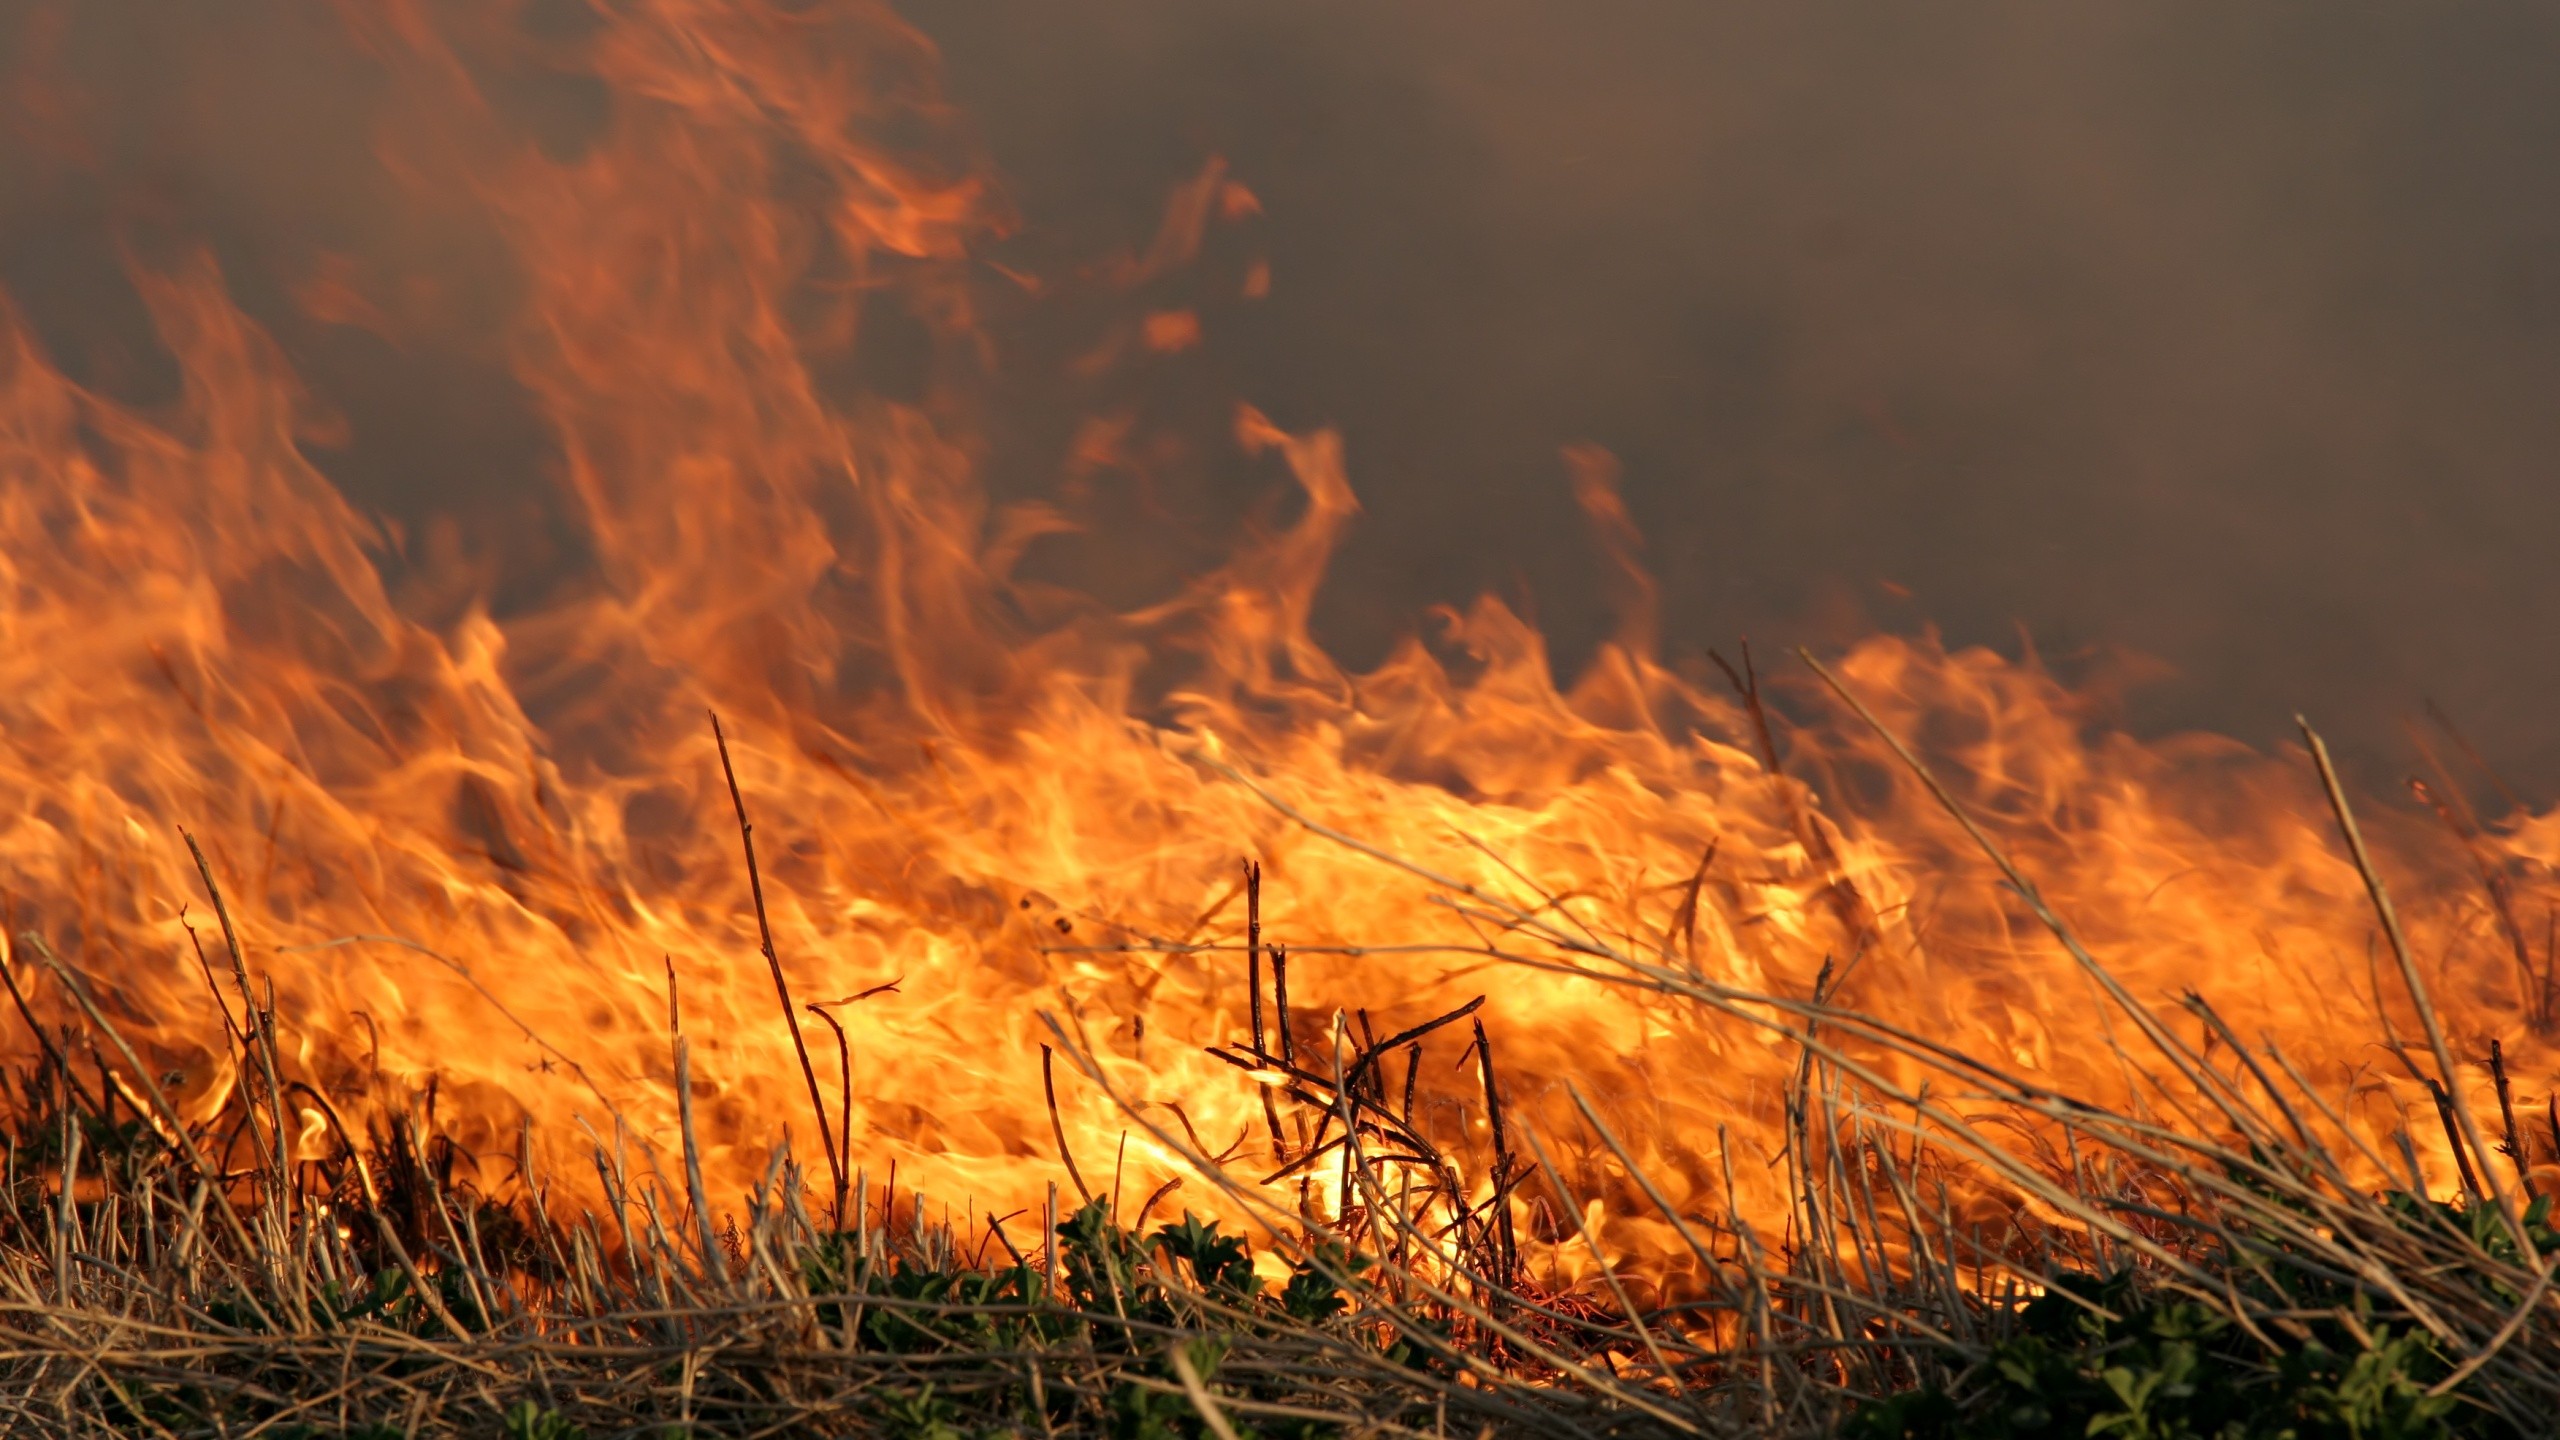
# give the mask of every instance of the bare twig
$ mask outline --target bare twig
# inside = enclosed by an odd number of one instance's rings
[[[1508,1192],[1511,1181],[1511,1160],[1494,1060],[1481,1017],[1473,1020],[1475,1050],[1479,1062],[1494,1154],[1494,1193],[1491,1201],[1499,1248],[1499,1282],[1506,1290],[1518,1287],[1519,1263]]]
[[[2372,860],[2324,742],[2304,718],[2296,719],[2356,868],[2360,874],[2419,1017],[2438,1072],[2437,1082],[2462,1138],[2473,1153],[2487,1153],[2469,1109],[2453,1091],[2459,1077],[2438,1013],[2430,1000],[2407,937],[2381,877]],[[2516,1216],[2512,1202],[2493,1172],[2483,1177],[2486,1195],[2505,1212],[2520,1244],[2529,1255],[2533,1249]]]
[[[786,978],[773,938],[752,841],[752,829],[716,711],[711,717],[716,744],[738,824],[759,932],[762,954],[767,961],[789,1035],[801,1069],[831,1174],[834,1213],[843,1214],[849,1184],[844,1159],[838,1150]]]
[[[1293,1065],[1296,1061],[1287,982],[1287,948],[1275,945],[1270,948],[1274,987],[1274,999],[1279,1042],[1279,1055],[1283,1065]]]
[[[270,1125],[271,1190],[280,1192],[289,1166],[286,1131],[276,1066],[271,1016],[261,1010],[252,992],[237,931],[208,861],[193,835],[182,829],[180,833],[190,852],[216,912],[244,1009],[243,1027],[265,1088]]]
[[[2520,1187],[2529,1201],[2537,1193],[2530,1172],[2530,1155],[2519,1129],[2514,1108],[2512,1089],[2500,1040],[2493,1036],[2490,1040],[2490,1065],[2502,1122],[2503,1140],[2501,1148],[2515,1168]]]
[[[1266,1052],[1261,971],[1261,866],[1249,858],[1244,863],[1248,906],[1247,941],[1250,1026],[1253,1048],[1257,1054]]]
[[[841,1174],[852,1170],[850,1150],[851,1135],[850,1110],[852,1080],[849,1041],[843,1026],[820,1004],[810,1004],[806,1008],[828,1026],[832,1032],[839,1052],[840,1084],[838,1125],[836,1135],[839,1146],[838,1169]],[[831,1221],[840,1231],[846,1223],[840,1203],[831,1214]]]
[[[674,1076],[687,1185],[697,1226],[703,1267],[715,1284],[726,1285],[728,1278],[726,1256],[716,1237],[714,1223],[703,1178],[693,1112],[688,1042],[681,1034],[674,1041]]]
[[[1053,1056],[1050,1046],[1042,1044],[1042,1077],[1046,1101],[1061,1159],[1079,1194],[1088,1205],[1095,1197],[1082,1178],[1075,1161],[1067,1138],[1057,1100],[1053,1070]]]

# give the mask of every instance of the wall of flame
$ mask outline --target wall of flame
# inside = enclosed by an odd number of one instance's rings
[[[804,1086],[764,963],[708,713],[729,725],[780,957],[801,1000],[842,1003],[854,1160],[982,1214],[1032,1205],[1060,1175],[1041,1085],[1042,1010],[1078,1025],[1116,1086],[1255,1171],[1268,1150],[1256,1091],[1201,1048],[1244,1033],[1242,860],[1265,865],[1267,933],[1290,946],[1300,1035],[1329,1049],[1336,1013],[1386,1034],[1482,993],[1518,1114],[1555,1140],[1613,1249],[1663,1276],[1687,1262],[1563,1101],[1568,1080],[1595,1096],[1675,1203],[1705,1215],[1781,1208],[1782,1100],[1797,1054],[1773,1035],[1595,981],[1489,961],[1484,920],[1278,811],[1209,761],[1232,764],[1320,823],[1491,891],[1538,900],[1744,988],[1801,997],[1831,964],[1847,1000],[2093,1100],[2136,1097],[2093,992],[1874,740],[1783,680],[1785,776],[1772,776],[1722,680],[1655,656],[1649,590],[1605,454],[1572,455],[1575,492],[1615,575],[1619,636],[1573,686],[1558,686],[1536,628],[1494,599],[1435,615],[1375,669],[1348,671],[1309,636],[1310,603],[1357,504],[1338,442],[1237,408],[1229,441],[1282,496],[1228,553],[1145,605],[1114,605],[1037,577],[1041,543],[1092,521],[1071,494],[999,505],[984,494],[974,380],[1004,360],[987,313],[1046,286],[1107,295],[1200,255],[1202,234],[1251,219],[1252,192],[1215,166],[1173,196],[1154,242],[1076,276],[1011,275],[984,257],[1010,221],[935,95],[930,48],[875,6],[637,0],[537,45],[472,6],[339,5],[331,43],[379,92],[366,149],[410,216],[486,242],[457,268],[503,276],[458,299],[428,245],[403,270],[317,253],[290,287],[303,320],[409,345],[470,310],[555,456],[547,496],[588,563],[538,596],[495,597],[472,550],[373,517],[321,468],[345,429],[208,248],[158,226],[120,257],[175,377],[161,402],[76,379],[20,310],[0,311],[0,863],[12,935],[35,931],[87,976],[201,1120],[240,1085],[196,946],[215,933],[180,827],[202,842],[260,984],[272,985],[289,1071],[364,1114],[416,1106],[427,1089],[498,1191],[524,1123],[569,1204],[591,1139],[622,1126],[637,1154],[673,1163],[669,975],[679,995],[713,1188],[735,1194],[785,1138],[816,1166]],[[1848,681],[1939,761],[2087,939],[2149,999],[2205,990],[2242,1034],[2267,1035],[2380,1129],[2424,1097],[2383,1046],[2416,1026],[2372,965],[2370,913],[2300,766],[2205,738],[2145,745],[2092,728],[2085,705],[2034,668],[1923,641],[1873,640],[1840,662]],[[2465,858],[2410,821],[2393,860],[2463,1055],[2501,1037],[2536,1104],[2554,1058]],[[1185,1167],[1094,1087],[1064,1076],[1059,1115],[1084,1172],[1147,1194]],[[492,55],[573,71],[600,97],[589,141],[564,155],[496,101]],[[1483,1186],[1485,1116],[1453,1031],[1425,1048],[1421,1113]],[[1088,370],[1172,363],[1202,342],[1200,318],[1128,314]],[[909,392],[846,380],[886,304],[915,332]],[[2527,815],[2490,835],[2501,875],[2540,885],[2560,831]],[[1144,426],[1101,417],[1078,453],[1088,470],[1143,469]],[[1830,897],[1845,883],[1874,918],[1868,935]],[[816,1066],[832,1102],[837,1060],[812,1024]]]

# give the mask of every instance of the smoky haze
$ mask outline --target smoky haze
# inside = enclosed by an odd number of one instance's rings
[[[2303,709],[2376,755],[2430,695],[2491,752],[2546,787],[2560,777],[2553,727],[2560,382],[2560,11],[2527,2],[2435,7],[2356,3],[1916,6],[1711,0],[1092,0],[1069,6],[914,0],[1031,231],[1142,226],[1167,184],[1214,150],[1265,201],[1271,299],[1210,328],[1206,345],[1233,388],[1290,425],[1338,424],[1366,511],[1319,615],[1346,647],[1375,646],[1421,603],[1525,585],[1565,664],[1608,625],[1557,449],[1587,439],[1618,453],[1675,648],[1941,624],[1951,637],[2070,657],[2131,648],[2175,671],[2136,692],[2130,717],[2145,730],[2201,725],[2267,744]]]
[[[1288,427],[1338,426],[1365,510],[1318,611],[1323,635],[1353,662],[1373,658],[1430,605],[1497,591],[1535,612],[1568,670],[1609,630],[1602,561],[1572,500],[1560,448],[1591,441],[1617,454],[1673,651],[1942,626],[1953,641],[2032,646],[2068,670],[2129,650],[2168,665],[2129,702],[2139,729],[2211,728],[2267,744],[2303,709],[2374,757],[2427,696],[2545,795],[2560,789],[2560,733],[2549,726],[2560,444],[2560,10],[2516,0],[2427,8],[2346,1],[2102,6],[1473,0],[909,0],[1022,222],[1012,248],[1044,264],[1145,238],[1173,186],[1221,155],[1264,210],[1214,243],[1270,263],[1268,299],[1202,307],[1206,331],[1163,404],[1206,415],[1245,399]],[[300,319],[287,291],[321,251],[377,256],[447,278],[446,312],[503,309],[503,266],[376,174],[366,153],[371,85],[315,3],[0,0],[12,143],[0,159],[0,281],[75,375],[148,401],[172,390],[121,266],[165,232],[208,239],[241,297],[349,423],[322,465],[361,503],[423,531],[461,516],[501,587],[536,592],[578,549],[544,501],[547,441],[494,346],[405,344]],[[1053,486],[1086,395],[1060,380],[1083,321],[1034,317],[1010,352],[990,462],[1000,492]],[[1208,557],[1273,476],[1230,455],[1194,463],[1173,526],[1136,516],[1080,568],[1161,582]],[[568,151],[600,122],[599,97],[540,69],[482,78],[519,124]],[[549,0],[517,7],[521,24],[574,39],[580,6]]]

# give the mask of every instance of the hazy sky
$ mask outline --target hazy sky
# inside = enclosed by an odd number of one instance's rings
[[[1856,617],[2013,645],[2138,647],[2177,667],[2137,715],[2273,739],[2297,708],[2371,741],[2432,694],[2517,768],[2560,782],[2551,641],[2560,635],[2560,184],[2560,9],[2514,0],[2426,8],[2346,0],[2093,6],[1650,0],[1081,0],[1076,5],[914,0],[1034,232],[1143,225],[1167,184],[1214,150],[1265,200],[1272,299],[1210,328],[1209,351],[1232,387],[1290,424],[1340,424],[1366,513],[1325,616],[1355,646],[1421,601],[1526,581],[1566,649],[1598,632],[1594,558],[1573,516],[1557,447],[1594,439],[1621,454],[1676,644],[1843,633]]]
[[[1372,656],[1427,605],[1492,589],[1526,595],[1570,662],[1606,628],[1597,563],[1557,451],[1587,440],[1618,453],[1675,649],[1941,623],[1955,638],[2071,653],[2132,646],[2175,667],[2134,717],[2273,740],[2298,707],[2371,749],[2431,694],[2514,769],[2560,792],[2550,640],[2560,633],[2560,184],[2560,8],[2521,0],[2424,7],[2354,1],[1905,5],[1814,0],[908,0],[1025,223],[1013,246],[1032,260],[1087,254],[1146,235],[1172,186],[1223,154],[1266,212],[1217,240],[1203,277],[1267,256],[1270,297],[1205,307],[1206,341],[1159,403],[1209,414],[1243,398],[1290,426],[1338,425],[1365,511],[1319,620],[1352,659]],[[173,231],[211,236],[242,296],[351,415],[355,440],[326,463],[365,504],[414,517],[448,509],[504,512],[509,576],[535,575],[576,548],[541,520],[541,429],[493,353],[399,351],[357,333],[296,325],[262,255],[390,246],[465,278],[487,268],[463,239],[416,230],[364,155],[365,77],[342,60],[317,0],[0,2],[13,125],[55,126],[29,74],[67,83],[93,154],[68,167],[21,144],[0,155],[0,277],[68,366],[135,395],[164,388],[111,238]],[[995,460],[999,489],[1051,484],[1078,393],[1057,378],[1078,320],[1013,351]],[[1174,507],[1229,520],[1271,484],[1268,469],[1201,463]],[[597,97],[529,84],[524,121],[573,147]],[[524,12],[553,25],[578,7],[548,0]],[[1168,539],[1164,565],[1206,558]]]

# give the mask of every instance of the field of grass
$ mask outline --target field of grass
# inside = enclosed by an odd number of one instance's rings
[[[1695,1263],[1686,1291],[1623,1282],[1587,1232],[1588,1278],[1568,1286],[1523,1263],[1513,1208],[1538,1195],[1555,1215],[1584,1213],[1535,1130],[1493,1120],[1490,1194],[1473,1194],[1398,1114],[1381,1061],[1408,1037],[1287,1057],[1252,1046],[1230,1057],[1307,1115],[1353,1225],[1315,1225],[1158,1128],[1275,1254],[1189,1214],[1087,1188],[1069,1169],[1065,1200],[1008,1222],[937,1218],[866,1174],[826,1206],[787,1153],[748,1196],[705,1194],[688,1108],[682,1194],[634,1181],[611,1142],[594,1147],[599,1210],[559,1213],[527,1154],[498,1198],[505,1157],[464,1157],[435,1127],[432,1102],[348,1121],[276,1064],[281,1017],[255,1011],[228,1038],[250,1078],[214,1125],[185,1125],[86,978],[32,933],[15,940],[8,990],[37,1058],[7,1076],[5,1194],[0,1196],[0,1434],[272,1437],[801,1435],[1206,1437],[1349,1435],[1846,1435],[1861,1440],[2051,1437],[2403,1440],[2552,1434],[2560,1407],[2556,1229],[2525,1162],[2544,1146],[2506,1103],[2481,1116],[2454,1100],[2457,1063],[2318,739],[2306,736],[2415,1008],[2461,1190],[2431,1197],[2408,1136],[2369,1136],[2276,1050],[2249,1044],[2192,995],[2177,1027],[2114,980],[1981,831],[1984,854],[2095,983],[2158,1103],[2130,1113],[2087,1103],[1833,1001],[1827,981],[1798,997],[1744,993],[1538,908],[1420,874],[1501,921],[1511,963],[1565,968],[1774,1034],[1799,1057],[1786,1107],[1789,1216],[1687,1215],[1665,1200],[1600,1113],[1573,1094],[1592,1143],[1613,1151]],[[283,1117],[312,1107],[328,1118],[327,1159],[290,1160]],[[1988,1232],[1957,1198],[1995,1192],[2014,1200],[2012,1223]],[[1056,1026],[1056,1060],[1108,1088],[1069,1023]],[[1501,1080],[1478,1030],[1486,1097],[1498,1116]]]

